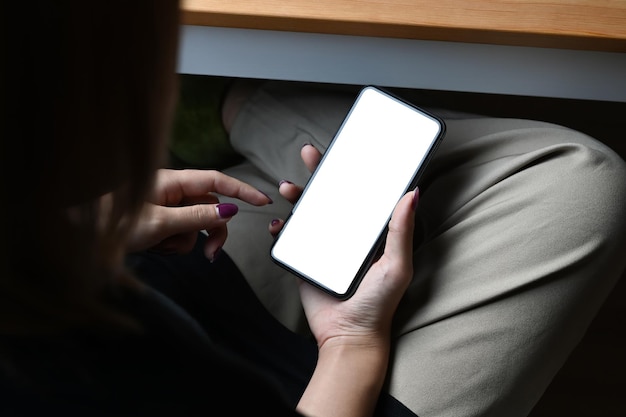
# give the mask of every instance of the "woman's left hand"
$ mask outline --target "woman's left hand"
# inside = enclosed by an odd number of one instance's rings
[[[237,213],[238,207],[233,204],[219,204],[218,194],[235,198],[256,206],[262,206],[273,202],[267,195],[248,184],[220,172],[212,170],[195,170],[191,169],[179,170],[163,169],[158,171],[152,195],[144,208],[129,240],[128,251],[151,249],[166,253],[185,253],[191,250],[195,244],[198,232],[204,230],[208,231],[208,238],[203,252],[211,261],[223,245],[227,237],[227,222]]]

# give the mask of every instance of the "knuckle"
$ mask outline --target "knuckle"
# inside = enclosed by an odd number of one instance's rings
[[[391,260],[385,264],[384,273],[386,277],[391,277],[402,280],[406,280],[411,278],[413,274],[413,267],[411,262],[407,262],[402,259],[394,258],[396,259]]]
[[[216,217],[216,214],[211,212],[211,210],[207,211],[203,205],[195,205],[191,207],[190,214],[194,222],[199,225],[203,225],[207,222],[207,218],[210,219]]]

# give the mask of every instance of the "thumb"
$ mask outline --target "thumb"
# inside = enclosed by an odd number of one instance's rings
[[[419,190],[416,188],[413,192],[409,192],[402,197],[396,206],[389,224],[384,252],[384,256],[390,260],[400,263],[399,267],[412,271],[412,251],[415,216],[415,209],[419,196]]]
[[[212,230],[222,225],[230,220],[238,211],[238,205],[230,203],[222,203],[218,204],[197,204],[188,206],[176,207],[168,207],[169,214],[167,223],[168,235],[204,230]]]

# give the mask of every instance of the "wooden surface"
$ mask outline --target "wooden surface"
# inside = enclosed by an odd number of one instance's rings
[[[622,52],[626,52],[626,0],[553,0],[549,1],[495,0],[182,0],[182,24],[288,31],[388,37],[560,48]]]

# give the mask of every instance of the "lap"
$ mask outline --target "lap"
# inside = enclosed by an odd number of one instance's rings
[[[387,389],[420,416],[470,415],[491,412],[502,415],[526,415],[576,343],[624,268],[624,197],[626,189],[624,161],[603,144],[577,132],[551,124],[526,120],[454,117],[453,113],[446,118],[447,134],[421,182],[415,242],[415,277],[397,313],[395,347]],[[291,207],[277,194],[276,185],[281,178],[304,184],[309,176],[298,155],[303,142],[311,143],[324,151],[357,94],[352,88],[337,91],[291,83],[271,83],[256,93],[244,106],[231,131],[232,145],[248,159],[228,172],[260,187],[274,198],[275,205],[263,210],[244,210],[229,226],[229,240],[225,246],[265,305],[287,326],[299,331],[305,331],[293,277],[272,264],[269,258],[270,237],[266,226],[273,217],[285,217]]]

